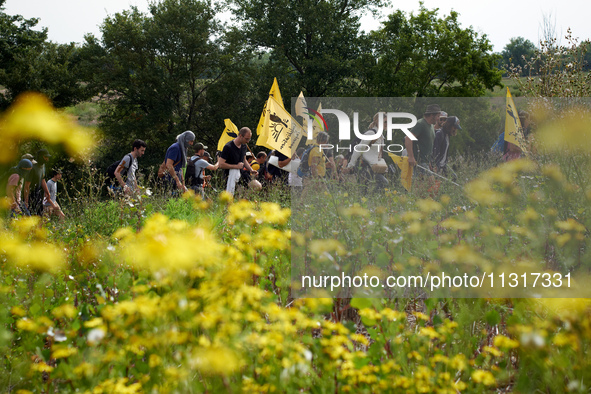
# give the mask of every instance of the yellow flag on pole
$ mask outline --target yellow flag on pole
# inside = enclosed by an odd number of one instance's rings
[[[258,137],[256,143],[256,145],[264,147],[268,149],[275,149],[267,143],[268,139],[268,125],[265,125],[268,119],[269,113],[269,108],[270,104],[268,103],[273,99],[270,97],[265,104],[264,110],[261,116],[261,121],[263,121],[263,125],[259,128],[257,128]]]
[[[412,186],[413,167],[409,165],[408,161],[408,157],[397,156],[397,155],[388,152],[388,154],[396,164],[397,164],[401,171],[401,175],[400,179],[403,186],[407,191],[410,191]]]
[[[225,119],[225,128],[218,142],[217,149],[218,151],[222,151],[226,143],[232,140],[237,137],[239,132],[237,128],[230,119]]]
[[[505,141],[509,142],[519,147],[522,152],[526,152],[524,144],[524,138],[522,132],[522,127],[519,119],[519,115],[508,87],[507,86],[506,105],[506,109],[505,130],[504,137]]]
[[[302,127],[306,130],[307,130],[308,118],[307,113],[308,113],[306,101],[302,91],[300,94],[297,99],[295,105],[295,111],[296,119],[300,120],[299,119],[298,117],[302,117]]]
[[[283,102],[276,78],[275,78],[269,93],[269,97],[273,97],[282,108],[284,108]],[[266,105],[267,107],[267,101],[261,115],[256,132],[259,136],[263,127],[267,110]]]
[[[306,110],[307,105],[303,92],[300,92],[295,104],[295,113],[296,117],[299,116],[303,117],[305,120],[305,115],[306,115],[308,111]]]
[[[274,98],[270,97],[267,102],[267,114],[265,114],[265,122],[259,138],[267,136],[266,145],[280,152],[291,158],[304,134],[304,129]]]
[[[319,120],[315,117],[316,118],[309,120],[312,122],[313,126],[313,138],[311,139],[307,138],[305,145],[311,145],[315,144],[316,138],[318,134],[320,131],[324,131],[324,127],[321,124]],[[320,102],[317,109],[318,114],[319,112],[320,114],[322,110],[322,106]],[[306,123],[306,138],[307,136],[307,132],[308,128]]]

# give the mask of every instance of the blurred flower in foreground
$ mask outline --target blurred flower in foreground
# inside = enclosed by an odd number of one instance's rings
[[[188,223],[177,220],[171,220],[163,214],[155,214],[147,220],[141,232],[135,233],[128,228],[119,229],[112,237],[122,240],[120,245],[122,256],[130,264],[156,271],[163,269],[175,271],[214,265],[222,261],[222,255],[224,248],[216,240],[209,230],[198,227],[191,227]]]
[[[62,144],[67,152],[72,156],[79,154],[93,145],[93,140],[90,134],[83,128],[71,120],[67,116],[56,111],[46,97],[38,93],[25,93],[17,98],[11,107],[7,109],[0,119],[0,135],[3,142],[0,146],[0,163],[8,163],[14,161],[18,152],[17,148],[19,143],[26,140],[39,140],[53,145]]]
[[[584,142],[591,140],[591,115],[582,108],[570,112],[561,118],[544,124],[540,128],[537,134],[541,148],[547,151],[567,154],[578,153],[587,153],[591,152],[591,148],[589,144]]]

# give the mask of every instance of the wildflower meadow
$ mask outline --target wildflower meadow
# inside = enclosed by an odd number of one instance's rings
[[[304,258],[323,274],[343,265],[358,273],[373,272],[376,276],[482,270],[499,275],[505,272],[571,275],[570,295],[587,295],[590,265],[589,232],[591,217],[590,153],[591,117],[587,111],[563,112],[547,120],[536,134],[537,151],[527,158],[501,164],[492,158],[471,159],[458,173],[465,187],[442,184],[437,193],[408,193],[395,185],[381,194],[367,194],[358,188],[335,184],[304,203],[288,192],[271,195],[221,193],[208,200],[189,193],[170,199],[146,188],[136,197],[104,199],[87,195],[70,199],[65,220],[30,217],[10,219],[4,214],[0,226],[0,382],[1,391],[13,393],[48,393],[355,392],[588,392],[591,379],[591,303],[588,298],[561,297],[560,288],[544,297],[508,286],[503,293],[489,288],[468,297],[402,290],[398,293],[350,294],[317,291],[300,297],[301,285],[293,279],[292,258]],[[81,164],[93,145],[93,134],[54,110],[41,95],[21,97],[0,119],[0,162],[5,168],[16,159],[16,147],[32,139],[65,151]]]

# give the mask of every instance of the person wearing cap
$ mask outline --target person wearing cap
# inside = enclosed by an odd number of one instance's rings
[[[43,212],[43,201],[44,197],[50,201],[50,206],[54,209],[58,207],[50,200],[50,196],[45,179],[46,171],[45,165],[51,156],[49,152],[45,149],[40,149],[36,155],[36,163],[32,163],[32,168],[25,180],[23,191],[23,201],[25,205],[33,215],[41,216]]]
[[[57,182],[62,179],[62,175],[61,171],[57,170],[52,170],[50,174],[50,178],[47,182],[47,186],[50,194],[50,198],[53,203],[57,206],[57,209],[52,208],[51,204],[44,198],[43,205],[44,203],[44,213],[47,213],[47,215],[57,215],[61,219],[65,218],[64,214],[56,200],[57,196]]]
[[[136,172],[138,168],[138,158],[144,155],[147,145],[144,141],[137,139],[132,144],[132,151],[124,156],[117,167],[114,174],[121,187],[122,187],[125,194],[131,193],[137,191],[137,183]],[[122,177],[122,173],[125,169],[126,173],[126,181],[124,182]]]
[[[455,136],[458,130],[462,130],[459,118],[450,115],[447,119],[442,128],[436,132],[432,155],[433,159],[433,170],[436,172],[441,172],[446,175],[447,169],[448,152],[450,144],[449,138]]]
[[[205,178],[204,171],[205,169],[212,170],[217,170],[219,167],[219,161],[214,165],[210,164],[211,158],[210,154],[205,150],[208,148],[201,143],[197,143],[194,147],[194,154],[191,158],[187,166],[187,171],[185,183],[187,187],[204,196],[204,189],[203,189]],[[189,171],[189,166],[193,166],[194,170]]]
[[[438,131],[442,129],[443,125],[447,119],[448,115],[445,111],[441,111],[439,119],[435,125],[434,126],[435,133],[437,134]]]
[[[29,153],[26,153],[22,155],[21,159],[26,159],[30,160],[34,165],[35,162],[34,157],[33,155]]]
[[[33,166],[32,162],[28,159],[21,159],[16,167],[14,167],[9,170],[10,176],[9,176],[6,188],[6,195],[9,199],[10,202],[11,216],[14,217],[20,214],[30,216],[30,213],[27,207],[21,199],[21,195],[25,180]]]
[[[249,151],[247,151],[245,155],[246,159],[251,166],[252,167],[253,162],[255,158],[254,158],[253,154]]]
[[[192,131],[188,130],[176,136],[176,142],[171,145],[167,150],[163,164],[165,167],[165,184],[174,189],[175,187],[182,192],[187,191],[184,178],[182,175],[182,168],[186,167],[187,163],[186,153],[187,154],[188,147],[193,145],[195,139],[195,135]]]
[[[413,167],[419,165],[428,170],[428,164],[430,160],[435,136],[434,126],[439,119],[441,111],[440,105],[432,104],[427,106],[424,115],[410,131],[418,139],[415,141],[411,140],[407,135],[405,138],[405,145],[408,157],[409,164]]]

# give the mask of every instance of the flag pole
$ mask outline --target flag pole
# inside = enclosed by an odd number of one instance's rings
[[[429,173],[445,180],[459,187],[461,187],[462,186],[458,184],[432,171],[422,166],[417,164],[416,167],[420,168]]]

